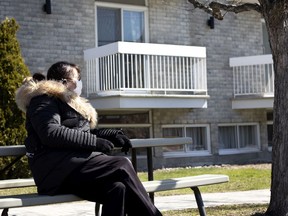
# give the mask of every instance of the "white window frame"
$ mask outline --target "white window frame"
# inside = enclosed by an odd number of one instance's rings
[[[219,148],[219,155],[223,155],[236,154],[242,153],[259,152],[260,150],[260,130],[259,123],[229,123],[225,124],[218,124],[218,134],[219,132],[219,127],[226,126],[230,126],[237,127],[237,145],[240,145],[239,144],[239,126],[256,126],[256,147],[254,148],[241,148],[238,146],[238,148],[230,149],[220,149],[220,145]],[[220,142],[219,140],[218,143]]]
[[[140,12],[144,12],[144,17],[145,39],[145,43],[148,43],[149,41],[149,30],[148,32],[149,26],[148,11],[148,7],[143,6],[139,6],[123,4],[112,3],[100,2],[95,2],[95,19],[94,17],[95,23],[95,47],[98,47],[98,40],[97,35],[98,35],[97,16],[97,7],[107,7],[112,8],[121,9],[121,40],[123,41],[124,36],[123,27],[123,11],[126,10]]]
[[[207,150],[192,151],[188,151],[186,146],[184,146],[184,150],[180,152],[179,151],[171,152],[163,152],[163,157],[165,158],[178,157],[197,156],[207,156],[211,155],[211,147],[210,132],[210,128],[209,124],[175,124],[171,125],[166,124],[168,125],[162,125],[161,130],[162,133],[163,131],[163,129],[166,128],[182,128],[183,130],[183,137],[186,137],[186,128],[190,128],[192,127],[196,128],[197,127],[206,128],[207,149]]]

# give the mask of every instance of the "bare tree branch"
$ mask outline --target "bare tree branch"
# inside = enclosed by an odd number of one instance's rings
[[[212,8],[209,8],[211,7],[205,5],[201,3],[196,0],[188,0],[189,3],[190,1],[191,5],[192,3],[194,7],[197,8],[204,10],[205,12],[212,15],[213,11],[212,12]]]
[[[238,13],[246,11],[252,11],[252,10],[262,13],[261,6],[258,4],[246,3],[240,4],[242,5],[224,4],[217,2],[212,1],[209,5],[204,5],[206,4],[201,3],[197,0],[187,0],[196,8],[198,8],[203,10],[207,13],[212,15],[214,17],[219,20],[223,20],[224,14],[223,16],[221,10],[225,11],[230,12]]]

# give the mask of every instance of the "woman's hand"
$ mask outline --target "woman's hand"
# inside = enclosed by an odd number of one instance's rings
[[[109,154],[114,147],[113,143],[110,141],[106,139],[101,138],[97,138],[96,145],[96,151],[99,151],[106,154]]]
[[[110,141],[114,144],[115,147],[121,147],[121,151],[126,153],[124,154],[128,154],[127,153],[132,146],[130,139],[126,136],[122,130],[116,129],[97,129],[90,132],[92,133],[98,136],[98,137],[106,139]]]

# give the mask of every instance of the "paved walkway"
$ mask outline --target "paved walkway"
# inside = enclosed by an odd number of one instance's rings
[[[94,203],[86,201],[77,202],[60,204],[33,207],[13,208],[9,210],[9,216],[75,216],[94,216]],[[267,190],[259,190],[239,192],[213,193],[202,194],[203,199],[205,207],[211,207],[221,205],[246,204],[257,203],[265,204],[270,202],[270,192],[267,188]],[[193,194],[188,195],[171,196],[163,197],[155,197],[155,205],[162,211],[183,209],[190,208],[198,208]]]

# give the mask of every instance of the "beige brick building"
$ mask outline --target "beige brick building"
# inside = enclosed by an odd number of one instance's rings
[[[155,167],[190,166],[209,164],[259,162],[257,161],[271,161],[272,109],[274,93],[272,60],[267,43],[265,27],[260,15],[255,12],[250,12],[237,14],[227,13],[223,21],[214,20],[214,28],[208,25],[209,15],[197,9],[184,0],[105,0],[101,1],[89,0],[24,0],[0,0],[0,18],[14,17],[20,26],[18,37],[25,62],[32,73],[45,72],[52,63],[61,60],[71,61],[81,66],[84,85],[83,96],[89,98],[99,114],[99,127],[120,127],[127,131],[131,138],[165,137],[185,136],[192,137],[191,144],[182,147],[154,149]],[[42,10],[45,3],[51,3],[51,15]]]

